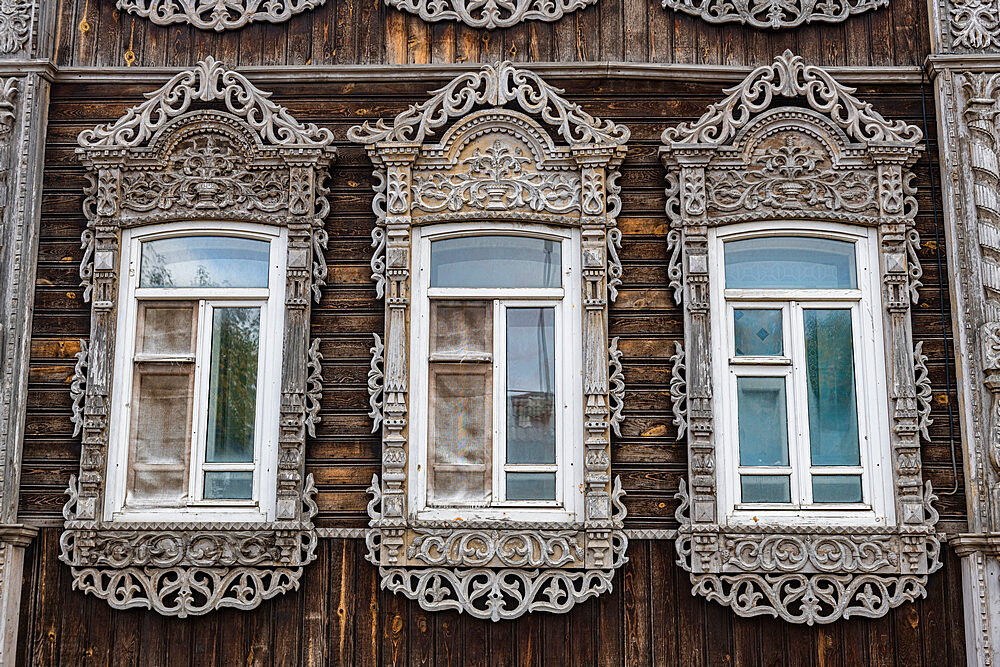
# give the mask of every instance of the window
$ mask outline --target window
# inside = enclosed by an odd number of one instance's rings
[[[415,432],[427,434],[416,441],[421,453],[414,459],[416,478],[414,502],[420,518],[453,518],[466,511],[472,517],[522,515],[525,510],[568,521],[576,516],[582,495],[574,451],[581,436],[577,424],[582,421],[581,359],[579,337],[580,290],[576,259],[579,253],[579,233],[558,233],[540,226],[494,224],[488,227],[438,225],[414,231],[415,325],[412,341],[417,395],[424,397],[416,411]]]
[[[283,316],[284,232],[251,226],[197,226],[186,223],[182,231],[170,226],[155,226],[123,235],[123,266],[127,266],[124,306],[120,311],[115,386],[122,389],[117,393],[111,439],[116,446],[112,453],[110,519],[160,514],[199,517],[223,510],[230,519],[234,510],[265,520],[273,515],[274,460],[276,451]]]
[[[837,512],[852,521],[883,521],[887,511],[882,464],[889,457],[888,426],[880,417],[888,413],[881,348],[882,322],[878,314],[879,289],[875,232],[834,225],[770,225],[735,225],[713,234],[715,304],[713,328],[719,332],[716,377],[720,398],[718,412],[725,455],[719,463],[727,487],[719,492],[725,509],[736,520],[753,521],[766,512],[796,520]]]

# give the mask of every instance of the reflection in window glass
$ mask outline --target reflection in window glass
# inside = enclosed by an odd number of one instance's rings
[[[860,503],[863,499],[862,494],[861,475],[812,475],[813,502],[818,503]]]
[[[854,242],[808,237],[760,237],[724,243],[726,289],[763,289],[794,288],[811,289],[857,289]]]
[[[555,500],[555,473],[543,472],[539,473],[517,472],[510,472],[506,474],[507,480],[506,494],[508,500],[536,501]]]
[[[779,356],[783,354],[782,333],[782,311],[775,309],[734,309],[734,324],[735,356]]]
[[[214,309],[212,328],[212,349],[211,353],[206,463],[252,462],[254,450],[260,317],[260,307],[220,307]]]
[[[791,499],[790,492],[790,481],[788,476],[774,475],[741,475],[741,500],[745,503],[789,503]]]
[[[260,240],[235,237],[215,236],[187,236],[159,239],[142,243],[139,288],[207,288],[222,287],[265,288],[268,284],[269,242]]]
[[[204,498],[208,500],[246,500],[252,498],[252,491],[253,473],[249,471],[207,471],[204,475]]]
[[[737,377],[738,422],[740,466],[785,466],[789,464],[788,449],[788,428],[786,410],[785,377]]]
[[[555,408],[554,308],[507,308],[507,462],[512,464],[555,463]]]
[[[856,399],[851,312],[845,309],[807,309],[803,311],[804,320],[810,444],[812,465],[860,465],[858,417]]]
[[[502,288],[552,288],[561,286],[561,262],[560,245],[558,241],[518,236],[485,236],[478,236],[437,240],[431,243],[431,266],[430,283],[431,287]]]

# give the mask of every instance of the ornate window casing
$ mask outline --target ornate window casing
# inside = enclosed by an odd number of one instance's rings
[[[810,23],[835,23],[844,21],[850,16],[889,5],[889,0],[835,0],[828,2],[818,2],[814,0],[780,0],[776,2],[769,0],[662,0],[663,7],[697,16],[710,23],[739,23],[762,29],[787,29]]]
[[[117,0],[117,8],[148,19],[155,24],[163,26],[185,23],[203,30],[221,31],[238,29],[254,22],[282,23],[295,15],[322,6],[327,0],[227,0],[223,2],[216,0]]]
[[[617,181],[629,134],[627,128],[592,117],[532,73],[504,62],[461,75],[424,102],[398,115],[389,127],[381,122],[352,127],[348,138],[365,145],[375,169],[372,277],[386,306],[384,340],[376,335],[369,381],[373,421],[382,434],[382,477],[372,479],[367,559],[379,566],[381,586],[415,599],[427,610],[454,609],[494,620],[513,618],[532,611],[566,612],[578,602],[610,590],[613,573],[625,560],[623,489],[610,471],[610,435],[620,420],[624,383],[616,341],[608,341],[608,303],[615,297],[621,274],[616,218],[621,206]],[[454,235],[516,235],[550,239],[563,250],[564,332],[573,332],[566,359],[580,359],[564,395],[576,397],[567,409],[577,423],[562,431],[556,446],[568,457],[559,467],[576,482],[559,507],[457,508],[439,517],[421,511],[428,467],[426,457],[430,436],[415,426],[426,401],[426,362],[413,357],[429,343],[413,334],[423,329],[413,312],[427,309],[427,293],[421,285],[421,238]]]
[[[60,558],[72,568],[74,587],[106,599],[116,608],[146,607],[165,615],[188,616],[227,606],[246,609],[297,586],[303,567],[315,558],[315,487],[304,471],[304,440],[317,420],[320,394],[318,339],[309,340],[310,308],[326,275],[324,219],[329,209],[324,182],[335,155],[330,130],[300,123],[242,76],[210,58],[179,74],[114,123],[80,133],[78,153],[90,182],[84,205],[87,227],[83,234],[84,257],[80,271],[86,298],[92,305],[90,341],[83,341],[72,386],[75,425],[83,435],[80,474],[71,478]],[[277,410],[258,422],[261,431],[272,434],[270,450],[260,455],[274,462],[269,475],[261,481],[261,513],[219,507],[207,512],[144,512],[139,518],[119,511],[113,466],[123,461],[113,409],[120,404],[132,370],[129,311],[135,308],[125,240],[162,232],[203,237],[206,229],[270,240],[272,295],[268,302],[282,312],[270,318],[275,330],[262,332],[262,340],[276,339],[280,382],[272,382]]]
[[[759,67],[699,119],[664,131],[661,155],[667,170],[667,210],[672,229],[671,283],[685,314],[685,340],[675,356],[676,383],[671,384],[676,419],[688,441],[689,481],[680,486],[678,562],[691,573],[693,592],[727,605],[743,616],[767,614],[798,623],[827,623],[846,616],[883,616],[888,609],[925,595],[926,576],[940,567],[933,492],[921,479],[920,437],[929,421],[924,357],[911,341],[910,307],[916,302],[921,272],[916,253],[920,241],[913,224],[917,206],[910,168],[919,154],[920,129],[900,121],[888,122],[822,70],[787,51],[770,65]],[[835,238],[871,239],[877,291],[872,295],[884,334],[873,347],[885,364],[884,377],[868,384],[887,392],[878,402],[886,412],[868,421],[888,430],[869,439],[883,444],[881,473],[889,493],[883,512],[871,511],[867,520],[810,508],[785,514],[764,511],[748,520],[721,503],[727,490],[721,473],[735,465],[732,429],[718,421],[724,399],[713,385],[713,357],[724,353],[712,308],[719,309],[718,238],[725,233],[746,229],[775,234],[805,229]]]

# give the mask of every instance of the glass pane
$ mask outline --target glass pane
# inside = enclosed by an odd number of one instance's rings
[[[725,243],[726,288],[770,289],[779,288],[807,288],[856,289],[857,285],[855,259],[855,246],[853,242],[807,237],[761,237]]]
[[[137,347],[139,352],[150,354],[171,354],[186,355],[194,353],[195,308],[193,303],[146,303],[140,305],[140,314],[139,339]]]
[[[477,236],[434,241],[431,245],[431,274],[430,283],[432,287],[464,287],[468,288],[487,287],[505,288],[540,287],[561,287],[561,261],[560,242],[521,236]]]
[[[492,350],[492,302],[474,301],[465,302],[433,302],[431,327],[433,338],[431,349],[432,353],[460,358],[466,355],[482,355]]]
[[[784,466],[789,464],[787,435],[788,429],[786,413],[785,379],[781,377],[737,377],[738,422],[740,461],[741,466]]]
[[[734,328],[735,350],[736,356],[780,356],[783,352],[782,329],[782,310],[773,309],[734,309]]]
[[[555,404],[554,307],[539,308],[507,308],[506,354],[507,358],[506,396],[507,404],[507,463],[555,463]]]
[[[859,503],[863,501],[860,475],[812,475],[813,503]]]
[[[741,498],[744,503],[790,503],[790,484],[788,476],[768,475],[741,475]]]
[[[230,472],[226,471],[207,471],[204,475],[204,498],[209,500],[222,499],[247,500],[252,498],[252,489],[253,473],[249,471]]]
[[[130,462],[130,480],[126,503],[130,505],[179,505],[187,495],[187,465],[190,448],[191,418],[193,390],[193,364],[139,364],[136,368],[134,385]]]
[[[490,490],[489,473],[491,446],[491,425],[490,407],[492,399],[490,366],[478,364],[469,369],[450,371],[432,366],[430,406],[431,472],[427,501],[433,505],[482,505],[488,503]]]
[[[249,462],[253,461],[257,386],[260,315],[260,307],[227,307],[214,309],[212,331],[206,462]]]
[[[855,388],[851,311],[843,309],[833,310],[808,309],[803,311],[804,319],[810,446],[812,465],[860,465],[858,418]]]
[[[506,496],[508,500],[540,501],[549,500],[555,500],[555,473],[529,473],[511,472],[506,475],[507,481]]]
[[[268,287],[269,242],[247,238],[212,236],[189,236],[148,241],[142,244],[142,252],[139,287]]]

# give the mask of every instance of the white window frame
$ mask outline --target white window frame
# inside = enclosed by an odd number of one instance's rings
[[[114,392],[112,398],[107,479],[104,521],[270,521],[274,519],[283,346],[287,228],[245,223],[185,222],[146,226],[122,231],[120,268],[123,278],[120,310],[117,319],[114,370]],[[189,469],[188,500],[185,506],[155,507],[126,507],[132,390],[139,299],[171,301],[183,300],[198,302],[194,381],[193,428]],[[253,462],[248,464],[213,464],[205,462],[207,407],[211,345],[211,310],[228,306],[257,306],[261,308],[261,327],[258,363],[257,405]],[[188,236],[227,236],[268,241],[270,245],[268,288],[138,288],[141,243],[153,240]],[[252,498],[248,500],[223,499],[211,500],[202,499],[205,472],[213,469],[254,470]]]
[[[584,510],[583,465],[584,451],[582,366],[583,362],[581,273],[580,269],[581,235],[579,228],[563,228],[539,224],[495,222],[491,223],[446,223],[412,228],[412,268],[413,282],[410,348],[412,362],[411,425],[413,454],[408,462],[410,516],[416,521],[513,519],[517,520],[574,522],[582,519]],[[432,298],[494,300],[494,312],[493,395],[493,444],[492,469],[493,499],[489,507],[432,507],[427,504],[428,453],[428,401],[430,326],[430,302]],[[561,406],[556,423],[556,501],[508,501],[504,499],[505,446],[505,372],[502,319],[498,311],[507,307],[555,305],[556,377],[557,405]],[[430,288],[430,243],[437,240],[485,235],[514,235],[558,241],[561,247],[563,287],[559,288]],[[537,466],[517,465],[518,470],[526,471]]]
[[[884,334],[878,230],[834,223],[785,222],[736,224],[709,230],[709,256],[711,291],[711,326],[714,333],[713,376],[717,437],[720,511],[731,526],[754,526],[760,522],[796,525],[827,523],[831,525],[895,525],[886,363],[887,345]],[[801,313],[804,307],[835,307],[850,304],[854,344],[854,360],[859,433],[860,467],[820,467],[831,472],[861,472],[863,503],[809,503],[811,495],[805,367],[794,359],[804,359]],[[811,236],[855,243],[858,290],[789,289],[753,290],[726,290],[723,244],[728,241],[771,236]],[[736,376],[786,376],[786,412],[789,424],[790,503],[743,503],[741,497],[736,394]],[[734,362],[734,342],[730,326],[734,307],[782,309],[784,352],[792,355],[788,360],[748,357]],[[766,467],[752,467],[753,471],[767,472]]]

